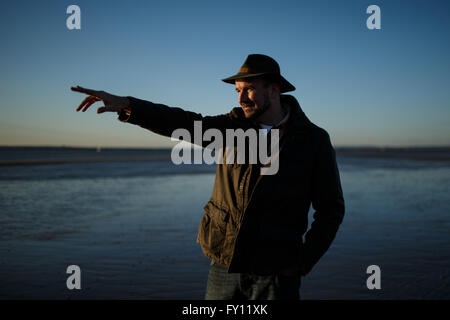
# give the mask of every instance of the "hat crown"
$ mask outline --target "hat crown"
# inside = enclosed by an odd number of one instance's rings
[[[268,56],[260,54],[250,54],[244,62],[239,71],[240,74],[245,73],[262,73],[275,74],[280,75],[280,68],[277,62],[272,58]]]
[[[242,79],[246,79],[251,78],[262,76],[269,76],[273,81],[277,82],[280,86],[280,92],[283,93],[295,90],[295,87],[286,80],[280,73],[280,68],[277,62],[272,58],[268,56],[260,54],[249,54],[237,74],[226,78],[221,80],[230,84],[235,84],[235,81]]]

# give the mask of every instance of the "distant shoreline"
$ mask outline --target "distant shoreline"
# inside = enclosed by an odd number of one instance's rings
[[[172,150],[172,147],[114,147],[92,146],[64,146],[66,145],[58,146],[46,145],[38,146],[16,145],[0,145],[0,151],[15,150],[23,149],[25,150],[40,149],[57,150],[55,149],[74,150],[114,150],[147,151],[163,151]],[[340,146],[336,145],[333,147],[337,150],[374,150],[383,152],[386,151],[443,151],[450,152],[450,145],[446,146],[438,146],[434,145],[424,146],[366,146]]]
[[[432,161],[450,161],[450,147],[406,147],[402,148],[396,147],[377,147],[379,148],[371,147],[337,147],[336,152],[337,156],[349,157],[374,158],[397,159],[421,160]]]
[[[51,159],[29,160],[0,160],[0,166],[6,166],[29,165],[42,165],[53,164],[76,163],[80,163],[103,162],[118,162],[141,161],[157,161],[170,160],[170,157],[143,157],[141,158],[91,158],[69,159]]]
[[[65,146],[61,147],[45,146],[0,146],[0,166],[33,165],[76,163],[103,162],[151,161],[169,161],[171,158],[171,148],[121,148],[71,147]],[[432,146],[428,147],[335,147],[337,157],[401,159],[431,161],[450,161],[450,147],[441,147]]]

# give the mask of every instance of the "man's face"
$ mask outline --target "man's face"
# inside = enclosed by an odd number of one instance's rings
[[[266,83],[262,78],[249,78],[247,79],[241,79],[235,81],[236,91],[238,92],[239,98],[238,99],[239,103],[243,109],[246,118],[255,119],[257,118],[270,108],[269,87]]]

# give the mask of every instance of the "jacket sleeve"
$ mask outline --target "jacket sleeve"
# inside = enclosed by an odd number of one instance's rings
[[[130,112],[126,112],[124,109],[118,112],[118,120],[120,121],[138,125],[153,132],[164,136],[171,137],[174,130],[179,129],[184,129],[188,130],[192,140],[194,136],[194,121],[202,121],[202,132],[212,128],[222,131],[233,126],[230,116],[226,114],[214,116],[202,116],[201,114],[187,111],[180,108],[167,106],[162,104],[158,104],[132,97],[127,97],[130,101]],[[209,142],[203,142],[206,144]]]
[[[344,200],[335,155],[328,133],[323,130],[319,139],[316,163],[313,173],[312,190],[312,206],[315,211],[311,227],[305,236],[305,241],[302,248],[301,261],[301,271],[302,275],[306,275],[324,254],[328,249],[334,239],[338,229],[343,219],[345,210]]]

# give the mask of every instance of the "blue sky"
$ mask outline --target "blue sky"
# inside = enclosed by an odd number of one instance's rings
[[[219,80],[236,72],[249,53],[260,53],[272,56],[279,62],[282,74],[298,89],[292,93],[297,99],[310,120],[327,130],[336,146],[366,146],[450,145],[450,44],[448,40],[450,3],[443,1],[211,1],[17,1],[0,4],[1,67],[0,80],[0,145],[21,145],[155,147],[171,145],[170,139],[158,136],[139,127],[119,122],[116,113],[97,115],[95,106],[85,113],[78,113],[74,110],[84,96],[70,91],[69,86],[78,85],[125,96],[129,95],[209,115],[224,113],[238,105],[234,87]],[[381,9],[381,30],[367,30],[366,25],[366,7],[376,3]],[[66,26],[66,7],[76,3],[81,9],[81,30],[68,30]]]

